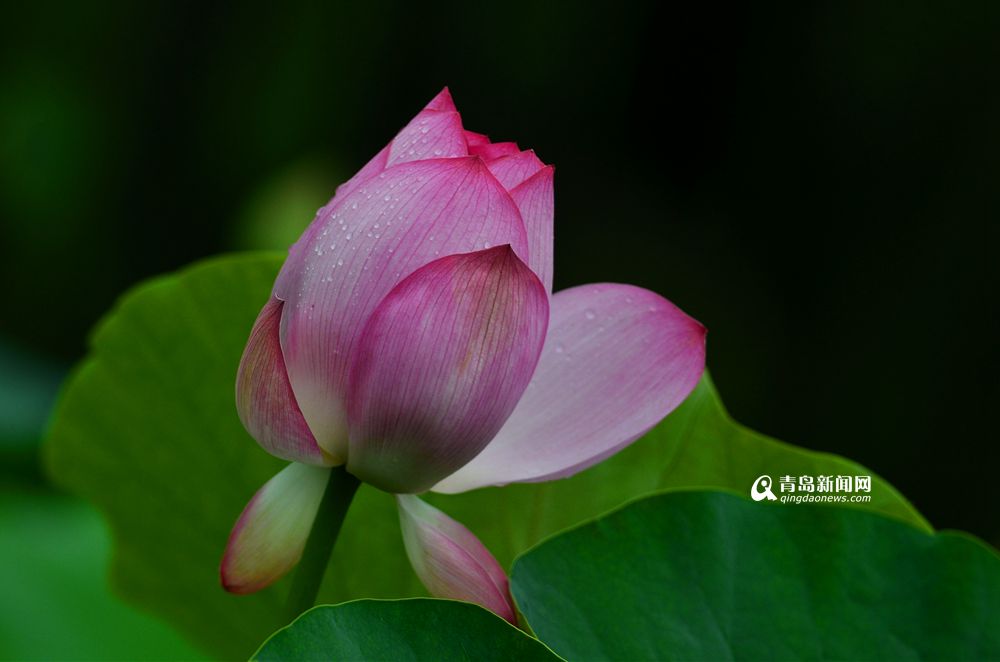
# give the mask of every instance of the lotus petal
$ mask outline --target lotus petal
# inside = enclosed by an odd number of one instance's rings
[[[532,149],[492,160],[487,162],[488,168],[506,189],[510,191],[540,170],[546,166],[537,156]]]
[[[242,594],[252,593],[266,587],[281,577],[297,564],[302,555],[328,482],[330,470],[298,463],[292,463],[266,483],[253,497],[240,516],[230,535],[220,569],[222,584],[227,591]]]
[[[648,431],[685,399],[697,384],[704,369],[705,328],[667,300],[650,291],[628,285],[604,284],[582,286],[559,292],[551,298],[551,321],[542,356],[527,391],[497,437],[475,459],[433,488],[446,494],[513,482],[538,482],[572,475],[612,455]]]
[[[325,455],[317,444],[299,408],[289,382],[279,342],[279,328],[283,301],[272,298],[265,305],[255,322],[241,360],[236,383],[236,403],[240,420],[253,438],[270,454],[291,461],[324,466],[332,464],[332,459]]]
[[[521,151],[517,144],[513,142],[500,142],[498,143],[489,143],[473,145],[469,145],[469,154],[481,157],[487,161],[500,158],[504,156],[513,155]]]
[[[553,188],[554,166],[545,166],[511,190],[511,196],[521,212],[527,234],[530,258],[529,265],[542,281],[548,292],[552,293],[554,254],[554,195]]]
[[[399,495],[397,499],[404,542],[407,554],[416,573],[429,592],[436,597],[466,601],[481,605],[516,625],[516,616],[509,590],[508,579],[498,562],[480,541],[464,526],[415,496]]]
[[[392,493],[422,492],[469,461],[493,438],[516,405],[533,374],[548,323],[547,293],[538,279],[507,245],[482,251],[446,257],[426,265],[401,282],[373,312],[357,345],[349,392],[350,446],[347,469],[360,479]]]
[[[305,251],[294,272],[276,285],[276,296],[287,302],[281,318],[281,345],[291,384],[298,403],[320,447],[342,462],[347,452],[345,398],[350,357],[355,353],[361,329],[381,300],[404,278],[438,257],[507,244],[526,262],[530,251],[520,212],[512,199],[478,157],[409,161],[390,168],[336,202],[300,250]]]

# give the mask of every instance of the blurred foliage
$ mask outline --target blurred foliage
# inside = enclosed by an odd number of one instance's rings
[[[59,386],[66,373],[63,369],[44,357],[35,356],[6,342],[0,336],[0,457],[25,447],[33,448],[45,426]]]
[[[286,249],[296,241],[316,214],[317,210],[329,200],[335,187],[348,178],[349,174],[334,175],[331,168],[318,161],[304,161],[295,164],[267,181],[252,197],[234,225],[234,235],[231,243],[236,248],[248,250]]]
[[[82,660],[196,660],[206,658],[160,621],[130,609],[111,594],[105,577],[111,544],[105,526],[92,508],[77,501],[42,493],[0,493],[0,582],[5,596],[0,603],[0,659],[37,660],[67,659]]]
[[[264,452],[245,432],[232,405],[232,380],[242,354],[243,340],[267,297],[281,262],[281,255],[251,253],[219,257],[138,286],[102,321],[94,335],[92,352],[78,367],[61,397],[46,445],[48,464],[56,483],[94,502],[109,519],[117,542],[113,577],[117,588],[132,601],[159,614],[219,655],[235,659],[248,656],[264,634],[282,626],[288,579],[247,597],[227,594],[219,586],[218,566],[229,532],[248,499],[285,464]],[[741,427],[727,416],[707,375],[686,402],[640,440],[608,460],[565,480],[477,490],[463,495],[428,495],[428,499],[470,528],[506,568],[516,555],[552,534],[596,516],[640,495],[668,487],[717,487],[745,492],[759,475],[871,475],[871,471],[846,459],[796,448]],[[402,549],[396,507],[390,495],[362,485],[347,516],[319,595],[321,604],[373,597],[401,597],[424,594]],[[889,483],[873,475],[870,503],[849,504],[929,530],[927,523]]]

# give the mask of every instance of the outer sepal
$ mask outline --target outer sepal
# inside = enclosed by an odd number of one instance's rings
[[[416,573],[429,592],[436,597],[467,601],[481,605],[516,625],[516,614],[510,594],[507,575],[486,547],[464,526],[413,495],[398,495],[397,499],[404,542],[407,554]]]
[[[227,591],[240,594],[252,593],[264,588],[280,578],[296,565],[301,558],[329,479],[330,470],[294,462],[277,474],[256,493],[241,514],[230,535],[220,567],[221,583]]]

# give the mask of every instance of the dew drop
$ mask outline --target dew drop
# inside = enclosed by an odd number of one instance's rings
[[[584,314],[585,314],[586,319],[590,320],[594,320],[596,318],[596,314],[593,310],[589,309],[587,309]]]

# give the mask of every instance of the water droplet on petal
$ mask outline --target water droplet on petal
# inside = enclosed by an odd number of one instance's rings
[[[584,312],[586,319],[590,320],[594,320],[596,318],[596,314],[592,309],[588,309]]]

